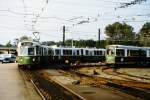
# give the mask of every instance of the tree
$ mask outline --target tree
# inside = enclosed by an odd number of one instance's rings
[[[148,22],[144,24],[140,30],[139,35],[139,39],[142,45],[143,43],[143,46],[150,46],[150,22]]]
[[[41,42],[42,45],[47,45],[48,46],[55,45],[57,44],[53,41],[44,41],[46,42]]]
[[[86,46],[89,47],[96,47],[96,42],[95,41],[90,39],[91,40],[86,40]]]
[[[119,40],[124,41],[128,41],[133,39],[135,35],[135,33],[133,31],[133,27],[129,25],[128,25],[125,23],[121,24],[123,23],[116,22],[111,25],[106,26],[105,30],[105,34],[108,36],[108,40],[115,41],[121,41]]]
[[[6,42],[6,47],[11,47],[12,45],[10,41],[7,43]]]
[[[20,36],[20,41],[27,40],[32,40],[32,38],[25,35],[21,37]]]
[[[17,46],[19,42],[19,39],[17,38],[15,38],[13,44],[15,46]]]

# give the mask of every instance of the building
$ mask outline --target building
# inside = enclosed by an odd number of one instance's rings
[[[15,50],[18,48],[14,47],[8,47],[0,46],[0,54],[13,54],[17,55],[17,51]]]

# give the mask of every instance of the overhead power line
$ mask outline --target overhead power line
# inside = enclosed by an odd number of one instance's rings
[[[0,10],[0,12],[7,12],[12,13],[18,15],[33,15],[33,13],[24,13],[18,12],[8,9],[4,10]]]
[[[124,8],[138,4],[142,4],[140,3],[145,2],[148,0],[134,0],[128,3],[121,3],[121,6],[117,7],[118,8]]]

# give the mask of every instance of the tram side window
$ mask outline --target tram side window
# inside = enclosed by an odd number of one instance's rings
[[[87,49],[85,52],[86,55],[89,55],[89,51]]]
[[[102,55],[102,51],[94,51],[94,55]]]
[[[73,55],[79,55],[79,50],[74,50],[73,53]]]
[[[90,51],[90,55],[93,55],[93,51]]]
[[[60,55],[60,50],[58,49],[55,50],[55,55]]]
[[[28,48],[28,55],[34,55],[34,48]]]
[[[41,52],[40,51],[40,47],[38,46],[36,46],[36,54],[40,54]]]
[[[43,55],[43,48],[39,49],[41,50],[41,55]]]
[[[77,55],[79,55],[79,50],[77,50]]]
[[[72,55],[72,50],[63,50],[63,55]]]
[[[116,49],[116,55],[119,56],[125,56],[125,50],[123,49]]]
[[[50,48],[48,51],[48,55],[52,55],[53,53],[53,52]]]
[[[146,50],[140,50],[140,56],[145,57],[146,57]]]
[[[44,48],[44,55],[47,55],[47,50],[48,49]]]
[[[97,55],[102,55],[102,51],[97,51]]]
[[[76,50],[73,50],[73,55],[76,55]]]
[[[130,56],[139,56],[139,50],[127,50],[127,55]]]
[[[97,55],[97,51],[94,51],[94,55]]]

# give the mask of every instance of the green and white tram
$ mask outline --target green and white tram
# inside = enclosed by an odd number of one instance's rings
[[[54,65],[63,64],[68,65],[82,63],[82,62],[86,63],[90,62],[94,63],[103,62],[105,59],[105,49],[97,48],[81,48],[63,47],[57,47],[41,45],[40,43],[31,41],[23,41],[21,42],[20,43],[19,41],[17,50],[18,54],[18,66],[23,66],[27,67],[28,66],[32,67],[34,65]]]
[[[41,51],[41,47],[39,43],[31,41],[23,41],[21,42],[18,43],[17,53],[18,51],[18,56],[17,60],[18,62],[18,66],[22,66],[27,65],[25,66],[30,65],[28,66],[32,65],[36,65],[40,64],[40,59]]]
[[[145,65],[149,65],[150,63],[150,48],[148,47],[141,47],[133,46],[117,45],[108,45],[106,48],[106,63],[109,65],[116,65],[114,66],[121,65],[140,65],[144,66]]]

